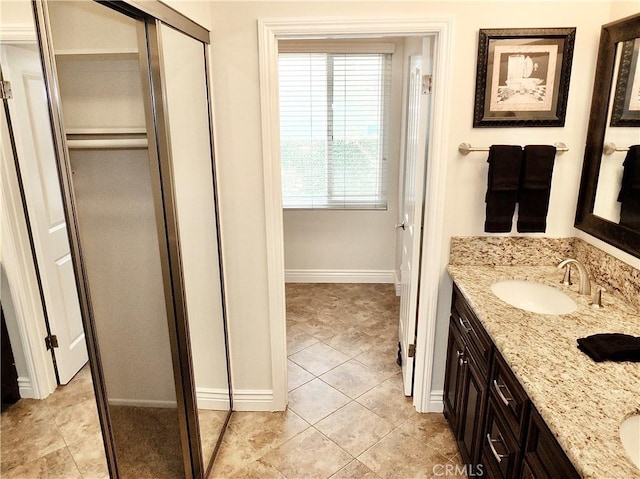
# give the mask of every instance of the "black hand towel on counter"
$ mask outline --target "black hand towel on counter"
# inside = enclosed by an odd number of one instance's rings
[[[601,333],[582,338],[577,339],[579,349],[591,357],[594,361],[600,362],[608,360],[618,362],[623,361],[640,362],[640,337],[636,337],[629,335],[618,333]]]
[[[640,229],[640,145],[634,145],[630,147],[623,164],[624,167],[620,191],[617,200],[621,203],[620,218],[619,224],[625,226],[635,229]]]
[[[552,175],[556,152],[556,147],[547,145],[527,145],[524,149],[522,174],[518,199],[519,205],[517,228],[518,232],[546,232],[546,218],[548,210]]]
[[[484,231],[492,233],[505,232],[511,232],[513,217],[517,200],[519,182],[522,160],[522,150],[521,146],[505,145],[492,145],[489,150],[488,160],[489,165],[487,190],[485,198],[486,206],[486,217]]]

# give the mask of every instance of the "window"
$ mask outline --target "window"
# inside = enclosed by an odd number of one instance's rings
[[[386,209],[386,115],[390,88],[391,54],[382,53],[279,53],[280,123],[283,207],[292,208]]]

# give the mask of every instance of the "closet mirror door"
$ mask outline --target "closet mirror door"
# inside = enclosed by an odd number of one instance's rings
[[[158,23],[156,32],[158,41],[161,79],[165,94],[164,117],[159,120],[164,128],[174,183],[174,190],[188,322],[190,333],[198,421],[204,464],[210,463],[228,419],[231,408],[230,386],[226,342],[226,325],[223,302],[223,282],[218,233],[214,163],[213,161],[206,59],[207,45],[164,24]],[[162,132],[158,140],[162,145]]]
[[[158,164],[150,110],[144,95],[149,88],[145,23],[89,0],[48,2],[47,9],[62,112],[61,121],[68,149],[65,167],[70,170],[70,195],[78,244],[77,262],[83,277],[86,316],[95,338],[93,362],[98,364],[108,406],[103,427],[108,443],[113,440],[119,478],[168,478],[185,477],[184,455],[185,441],[177,392],[172,351],[174,315],[165,270],[167,250],[157,183]]]

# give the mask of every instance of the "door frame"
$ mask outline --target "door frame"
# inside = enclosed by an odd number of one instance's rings
[[[452,91],[450,87],[453,68],[452,58],[454,22],[452,16],[422,19],[380,19],[364,20],[332,18],[324,19],[266,20],[258,19],[259,56],[266,240],[273,403],[272,410],[285,410],[287,403],[287,361],[283,215],[282,210],[277,58],[278,54],[278,40],[293,37],[321,38],[328,35],[339,35],[347,37],[380,36],[434,36],[434,84],[427,158],[446,158],[449,108]],[[447,161],[433,161],[428,165],[425,188],[425,217],[423,225],[422,250],[429,253],[422,255],[418,311],[418,321],[413,404],[419,412],[442,411],[442,391],[434,391],[432,385],[438,294],[444,250],[443,233]]]
[[[8,244],[5,251],[14,261],[10,260],[5,265],[7,269],[7,276],[11,275],[15,277],[15,295],[16,319],[20,332],[20,339],[29,373],[29,378],[18,378],[22,392],[29,391],[34,399],[43,399],[50,395],[58,386],[51,354],[46,348],[43,338],[47,335],[43,305],[35,270],[34,251],[25,245],[30,245],[26,208],[26,204],[21,196],[21,191],[7,191],[7,202],[14,205],[12,214],[6,214],[9,230],[6,240]],[[0,44],[37,44],[35,28],[33,24],[0,25]],[[13,158],[16,163],[19,158]],[[22,181],[16,177],[16,181]]]

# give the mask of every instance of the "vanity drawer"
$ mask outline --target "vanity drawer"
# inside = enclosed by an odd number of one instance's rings
[[[491,478],[506,479],[516,478],[520,468],[521,451],[518,444],[512,435],[498,407],[494,398],[490,396],[488,403],[486,422],[482,439],[482,448],[481,461],[486,469],[487,477]]]
[[[471,310],[459,290],[454,283],[454,299],[452,303],[452,309],[451,313],[454,321],[457,325],[465,342],[469,347],[478,366],[482,373],[487,374],[489,368],[492,352],[492,341],[475,315]]]
[[[496,407],[499,409],[509,428],[518,442],[523,444],[527,423],[529,404],[528,396],[516,378],[507,364],[498,351],[495,351],[493,359],[493,364],[489,382],[490,394],[495,400]]]

